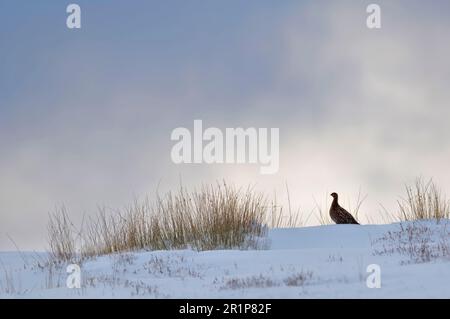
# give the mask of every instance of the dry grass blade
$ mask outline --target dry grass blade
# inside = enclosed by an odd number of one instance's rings
[[[148,199],[141,202],[136,200],[133,205],[121,211],[108,212],[105,208],[100,208],[96,217],[88,220],[82,232],[80,245],[76,246],[76,238],[73,226],[69,219],[65,207],[51,214],[48,227],[50,248],[53,256],[60,260],[70,260],[78,253],[86,257],[143,249],[154,250],[191,248],[201,250],[236,248],[257,248],[258,238],[264,236],[267,228],[265,222],[268,207],[266,198],[250,188],[246,189],[238,189],[225,183],[213,185],[204,186],[199,190],[189,192],[182,187],[175,193],[169,193],[161,198],[158,194],[155,202],[151,205]]]
[[[48,241],[50,246],[50,250],[54,258],[59,260],[68,261],[72,260],[76,254],[76,242],[73,229],[73,225],[69,218],[66,208],[64,206],[51,213],[49,217],[48,230]]]
[[[360,214],[360,210],[362,205],[366,199],[368,194],[364,195],[362,193],[361,187],[358,192],[358,194],[356,202],[354,208],[349,202],[349,212],[354,216],[356,220],[360,220],[359,216]]]
[[[275,193],[274,198],[271,204],[269,213],[270,211],[269,217],[267,220],[267,224],[272,228],[288,228],[303,227],[307,222],[311,216],[312,212],[305,218],[302,217],[302,213],[299,207],[294,211],[291,204],[290,191],[286,182],[286,190],[288,206],[287,214],[284,213],[285,211],[281,205],[277,205],[277,198]]]
[[[434,219],[438,220],[450,218],[450,203],[442,194],[439,188],[434,183],[431,179],[427,183],[421,178],[417,178],[413,186],[406,185],[406,198],[402,199],[398,201],[399,210],[399,214],[398,218],[403,221],[409,221],[430,219]]]
[[[328,203],[328,195],[326,195],[325,198],[325,206],[324,206],[317,202],[318,201],[314,198],[316,217],[320,225],[326,225],[333,224],[333,221],[332,221],[328,211],[329,204]],[[322,207],[326,207],[325,209]]]

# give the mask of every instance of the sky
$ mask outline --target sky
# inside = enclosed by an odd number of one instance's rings
[[[49,212],[62,205],[66,206],[75,223],[101,206],[120,208],[141,197],[178,188],[180,182],[191,189],[223,179],[238,186],[251,185],[286,205],[288,184],[291,205],[308,214],[317,202],[324,205],[330,202],[329,192],[338,192],[347,208],[354,203],[360,189],[367,197],[362,207],[363,221],[381,222],[381,205],[393,213],[396,209],[396,202],[404,192],[404,185],[419,176],[433,178],[443,191],[450,190],[449,90],[450,74],[450,2],[437,0],[430,3],[416,0],[374,1],[254,1],[181,1],[72,1],[81,7],[81,29],[68,29],[66,7],[71,2],[49,1],[0,0],[0,249],[42,250],[46,248],[46,228]],[[274,175],[261,175],[257,164],[173,164],[170,155],[174,142],[170,140],[171,132],[178,127],[192,128],[195,119],[202,119],[204,127],[233,128],[239,127],[280,128],[280,170]],[[366,7],[373,2],[381,6],[382,29],[368,29]],[[318,223],[312,217],[307,224]]]

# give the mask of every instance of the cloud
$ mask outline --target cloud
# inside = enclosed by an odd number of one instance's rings
[[[2,127],[0,141],[3,153],[0,159],[0,249],[14,248],[6,238],[8,232],[23,249],[42,248],[45,244],[46,215],[56,204],[65,203],[78,222],[84,213],[92,213],[98,203],[117,208],[126,205],[137,195],[176,188],[181,178],[185,186],[192,187],[224,178],[240,186],[251,184],[270,195],[276,192],[280,201],[286,203],[285,182],[289,187],[292,203],[308,213],[314,206],[314,198],[321,202],[332,191],[338,191],[345,200],[354,198],[360,187],[369,196],[363,208],[373,220],[378,221],[379,202],[392,210],[404,184],[419,175],[432,176],[445,188],[450,188],[450,174],[446,168],[450,158],[448,93],[450,44],[441,37],[450,29],[448,18],[438,8],[414,1],[393,2],[381,1],[383,25],[382,30],[368,30],[365,26],[365,5],[348,1],[338,2],[294,2],[280,6],[277,10],[249,10],[234,20],[233,27],[225,17],[214,25],[214,31],[197,33],[203,27],[199,21],[191,30],[188,23],[179,22],[169,30],[170,41],[175,41],[178,28],[184,24],[183,37],[196,34],[193,44],[183,38],[181,46],[164,42],[162,35],[153,35],[138,22],[131,24],[133,35],[127,38],[124,31],[100,42],[109,25],[90,25],[91,32],[53,48],[29,47],[28,55],[37,63],[34,71],[19,70],[28,80],[20,84],[21,94],[9,96],[8,106],[0,109]],[[258,165],[175,165],[170,160],[170,132],[178,126],[192,127],[194,119],[202,119],[206,127],[280,127],[280,172],[272,176],[260,176]],[[153,27],[163,32],[167,26],[161,21]],[[140,34],[152,40],[148,46],[140,41]],[[220,29],[220,41],[211,40]],[[205,23],[221,13],[214,11]],[[139,19],[147,17],[141,12]]]

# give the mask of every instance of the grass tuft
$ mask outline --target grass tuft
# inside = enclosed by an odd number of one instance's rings
[[[424,182],[423,178],[417,178],[413,186],[406,185],[406,198],[402,199],[398,201],[399,211],[398,219],[402,221],[409,221],[422,220],[435,219],[438,221],[450,218],[450,202],[443,196],[441,191],[430,178],[429,182]]]
[[[243,249],[250,248],[258,248],[259,239],[265,235],[267,231],[265,220],[269,210],[274,208],[267,205],[267,201],[263,194],[254,192],[251,188],[239,189],[225,183],[213,185],[204,186],[199,190],[189,192],[182,186],[177,193],[169,193],[162,197],[157,196],[156,201],[152,203],[147,199],[143,201],[138,201],[123,210],[111,212],[104,208],[100,208],[98,214],[93,218],[89,218],[84,228],[78,233],[81,244],[77,245],[77,233],[74,229],[65,208],[60,209],[51,214],[48,227],[50,248],[52,254],[56,259],[65,260],[71,260],[76,255],[87,257],[144,249],[149,250],[159,250],[191,248],[198,250],[226,249],[237,248]]]

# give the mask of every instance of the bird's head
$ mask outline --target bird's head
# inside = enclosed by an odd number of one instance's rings
[[[338,198],[338,194],[334,192],[329,195],[331,196],[335,199],[337,200]]]

